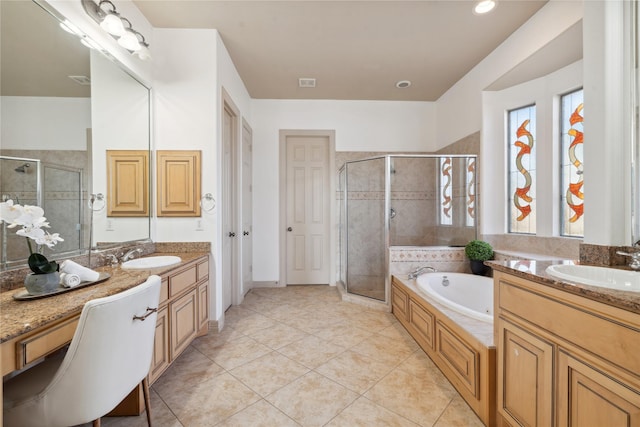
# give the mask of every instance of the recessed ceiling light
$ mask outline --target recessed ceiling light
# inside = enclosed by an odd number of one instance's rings
[[[495,0],[479,0],[474,7],[474,13],[477,14],[484,14],[489,12],[495,8],[497,3]]]
[[[399,88],[408,88],[410,85],[411,87],[411,81],[405,80],[401,80],[396,83],[396,87]]]

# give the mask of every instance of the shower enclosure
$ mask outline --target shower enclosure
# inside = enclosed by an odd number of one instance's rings
[[[475,155],[388,155],[346,162],[339,172],[339,280],[348,293],[366,297],[387,303],[389,295],[389,247],[394,246],[464,246],[467,242],[476,238],[477,207],[476,190],[476,171],[477,159]]]
[[[81,226],[85,214],[82,175],[82,169],[47,163],[35,158],[0,156],[0,193],[2,201],[13,200],[15,204],[41,206],[44,210],[47,220],[51,225],[50,233],[57,232],[65,240],[56,245],[56,254],[77,250],[87,246],[82,242],[85,237]],[[4,222],[0,227],[0,271],[17,264],[24,264],[29,254],[29,250],[24,238],[16,235],[15,229],[8,229]]]

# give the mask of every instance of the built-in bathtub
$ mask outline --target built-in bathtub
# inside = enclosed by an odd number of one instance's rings
[[[391,291],[392,312],[399,320],[420,346],[441,370],[487,427],[495,425],[496,419],[496,379],[495,372],[496,366],[493,324],[493,279],[469,274],[440,272],[421,275],[416,281],[393,276]]]
[[[419,289],[445,306],[460,313],[476,319],[491,323],[493,322],[493,280],[487,277],[469,274],[437,272],[424,274],[417,278],[417,285]]]

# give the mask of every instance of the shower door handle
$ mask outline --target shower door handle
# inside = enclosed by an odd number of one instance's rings
[[[391,219],[395,218],[396,214],[396,213],[395,209],[391,208],[390,211],[390,219]]]

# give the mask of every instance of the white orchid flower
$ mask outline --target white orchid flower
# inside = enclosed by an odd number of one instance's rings
[[[51,234],[42,230],[42,228],[50,228],[50,224],[44,216],[44,210],[38,206],[24,205],[14,204],[12,200],[0,203],[0,220],[8,223],[7,228],[14,228],[19,226],[23,228],[16,231],[17,235],[22,236],[35,241],[37,245],[45,245],[50,248],[54,247],[59,241],[64,241],[58,233]],[[29,242],[29,248],[31,253],[31,246]]]
[[[0,203],[0,223],[5,222],[9,224],[12,223],[19,217],[23,214],[24,210],[23,206],[18,204],[14,206],[13,200],[8,200],[5,202]]]
[[[57,244],[57,242],[64,241],[64,239],[59,236],[59,233],[55,233],[51,234],[50,233],[46,233],[43,237],[35,240],[36,244],[41,245],[45,245],[50,248],[51,248]]]

